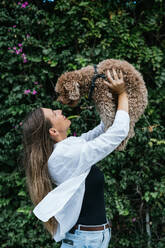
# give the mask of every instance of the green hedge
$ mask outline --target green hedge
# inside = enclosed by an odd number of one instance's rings
[[[44,230],[42,224],[32,213],[33,208],[26,189],[23,167],[20,161],[22,151],[21,138],[21,126],[26,113],[39,106],[54,108],[62,108],[66,116],[79,115],[79,118],[72,119],[71,134],[77,133],[77,135],[92,128],[100,122],[98,114],[95,110],[94,105],[83,98],[81,102],[76,108],[72,109],[67,106],[63,106],[55,101],[54,86],[58,78],[63,72],[78,69],[89,64],[97,63],[107,58],[124,59],[131,63],[143,74],[149,93],[149,104],[144,114],[135,127],[135,137],[129,140],[126,151],[113,153],[98,164],[105,176],[105,193],[107,217],[111,219],[113,227],[111,243],[109,247],[116,247],[121,248],[126,247],[133,248],[148,247],[161,248],[165,247],[165,181],[164,158],[165,146],[163,121],[165,117],[164,110],[165,90],[163,86],[165,79],[165,36],[164,31],[165,7],[162,0],[140,1],[104,0],[57,0],[52,3],[42,3],[42,1],[9,1],[1,0],[0,5],[1,24],[0,29],[0,80],[1,84],[0,99],[1,132],[0,143],[0,160],[1,164],[0,181],[1,196],[0,201],[1,218],[0,241],[1,247],[18,247],[39,248],[60,247],[60,243],[56,244]]]

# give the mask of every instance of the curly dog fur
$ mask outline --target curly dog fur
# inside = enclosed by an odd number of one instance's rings
[[[99,74],[105,74],[108,69],[111,73],[113,67],[118,73],[120,69],[123,73],[123,77],[126,85],[126,90],[128,95],[129,107],[130,125],[130,129],[127,138],[118,146],[116,150],[124,150],[129,139],[134,136],[134,128],[135,124],[139,119],[142,114],[143,114],[148,102],[148,93],[142,76],[129,62],[122,60],[108,59],[101,62],[97,65],[97,69]],[[93,75],[94,75],[94,70],[93,66],[88,66],[79,70],[63,73],[59,78],[56,85],[55,90],[59,95],[57,100],[72,107],[77,105],[79,101],[82,96],[86,96],[89,92]],[[99,77],[96,81],[94,91],[92,97],[95,103],[96,107],[105,126],[105,130],[113,124],[114,119],[117,108],[117,99],[115,95],[111,93],[109,87],[103,84],[103,79]]]

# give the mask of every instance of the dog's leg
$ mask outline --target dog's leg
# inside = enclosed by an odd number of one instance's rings
[[[102,95],[99,96],[99,100],[98,98],[96,104],[96,109],[97,109],[100,115],[100,117],[103,122],[105,127],[105,132],[109,126],[110,127],[113,123],[115,117],[116,109],[116,101],[115,99],[110,92],[106,92],[106,94]]]

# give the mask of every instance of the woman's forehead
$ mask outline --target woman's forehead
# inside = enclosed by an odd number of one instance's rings
[[[45,116],[48,117],[49,117],[53,114],[53,110],[49,108],[42,108],[43,111]]]

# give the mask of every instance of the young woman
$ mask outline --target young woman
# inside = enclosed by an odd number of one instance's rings
[[[39,108],[30,113],[25,119],[23,127],[24,161],[26,172],[27,183],[31,199],[35,206],[34,213],[39,219],[43,221],[46,228],[49,231],[56,242],[62,241],[61,248],[71,247],[78,248],[84,247],[97,248],[107,248],[111,237],[111,228],[106,217],[104,197],[104,175],[95,164],[104,158],[117,148],[120,143],[127,137],[129,129],[128,100],[122,73],[118,76],[115,70],[113,70],[113,78],[109,71],[107,73],[108,82],[104,81],[111,91],[118,95],[118,105],[113,125],[104,133],[104,125],[102,122],[92,130],[83,134],[79,137],[67,136],[67,131],[72,123],[63,115],[61,110],[54,110],[46,108]],[[57,185],[53,191],[52,184]]]

